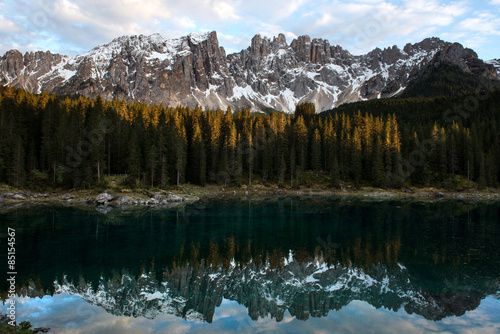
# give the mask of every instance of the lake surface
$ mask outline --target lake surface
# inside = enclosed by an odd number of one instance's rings
[[[367,201],[339,199],[285,199],[278,200],[233,200],[203,201],[178,208],[119,210],[55,206],[23,207],[0,213],[3,248],[6,244],[8,226],[16,229],[16,253],[17,321],[29,320],[35,327],[50,326],[52,333],[355,333],[411,333],[434,332],[463,333],[500,333],[500,203],[389,201]],[[6,281],[2,280],[0,290],[5,301],[8,288]],[[10,304],[4,304],[3,313]]]

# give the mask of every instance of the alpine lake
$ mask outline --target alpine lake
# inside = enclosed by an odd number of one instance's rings
[[[283,197],[278,199],[250,198],[207,200],[176,207],[135,207],[127,209],[88,206],[36,205],[1,210],[2,246],[6,254],[8,228],[15,229],[16,322],[29,321],[35,327],[50,327],[49,333],[445,333],[500,333],[500,202],[486,202],[446,200],[365,200],[346,198]],[[9,282],[3,279],[0,286],[3,303],[1,313],[8,313]],[[10,272],[5,259],[5,273]]]

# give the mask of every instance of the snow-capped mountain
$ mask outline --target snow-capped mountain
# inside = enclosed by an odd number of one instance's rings
[[[486,295],[498,293],[498,280],[494,278],[470,282],[470,276],[458,275],[448,272],[455,279],[442,281],[440,287],[413,273],[402,264],[391,266],[379,263],[371,268],[326,264],[320,256],[307,262],[299,262],[291,253],[283,261],[282,267],[274,267],[269,264],[259,265],[252,262],[242,265],[232,260],[227,267],[201,264],[194,266],[187,264],[164,272],[161,279],[153,272],[145,271],[137,277],[128,273],[100,279],[97,285],[80,278],[76,283],[66,277],[54,281],[54,293],[64,293],[79,296],[90,303],[101,307],[111,314],[123,316],[155,318],[159,313],[170,314],[189,320],[211,322],[216,309],[224,299],[234,300],[246,307],[252,320],[270,316],[280,322],[286,311],[296,318],[304,320],[311,316],[316,317],[326,316],[331,310],[338,310],[355,300],[364,301],[378,308],[383,307],[396,311],[402,308],[409,313],[417,313],[428,319],[437,320],[450,316],[462,315],[465,311],[475,309]],[[36,283],[22,293],[32,297],[42,297],[43,293],[37,292]]]
[[[497,72],[499,77],[500,77],[500,59],[493,59],[486,62],[486,63],[490,64],[494,66]]]
[[[460,45],[448,43],[436,38],[426,39],[416,44],[408,44],[401,50],[395,46],[382,50],[377,48],[365,55],[355,56],[338,46],[333,46],[326,40],[300,36],[288,44],[283,34],[271,39],[257,35],[251,40],[251,46],[241,52],[229,55],[219,45],[216,32],[193,34],[176,39],[165,39],[160,34],[119,37],[84,54],[71,57],[45,52],[27,53],[23,56],[18,50],[8,51],[0,61],[0,84],[20,87],[34,93],[46,92],[66,95],[79,94],[94,98],[99,94],[105,99],[117,98],[148,103],[161,103],[168,106],[185,105],[191,107],[198,105],[207,108],[234,108],[249,107],[255,110],[270,108],[291,112],[299,102],[314,102],[318,110],[326,110],[344,103],[396,95],[404,90],[411,79],[411,75],[435,59],[451,62],[468,72],[491,78],[500,77],[493,64],[487,64],[480,60],[475,52]]]

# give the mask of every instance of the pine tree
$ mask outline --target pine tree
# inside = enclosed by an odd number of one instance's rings
[[[359,128],[355,127],[353,134],[351,147],[352,157],[351,159],[352,163],[352,178],[354,182],[355,187],[359,189],[360,185],[362,174],[362,163],[361,159],[362,151],[360,131]]]
[[[24,186],[26,176],[25,165],[25,152],[24,143],[20,135],[17,135],[14,139],[13,143],[13,147],[11,161],[12,161],[10,175],[10,179],[12,184],[17,187],[21,187]]]
[[[313,171],[317,172],[321,170],[321,154],[322,150],[321,145],[321,138],[320,134],[319,129],[316,128],[313,135],[311,145],[311,166]]]
[[[294,125],[294,143],[297,165],[296,171],[297,173],[297,178],[299,178],[299,175],[306,171],[307,165],[308,147],[307,128],[305,124],[302,116],[298,116]]]
[[[187,156],[187,141],[185,128],[180,116],[177,113],[174,117],[172,124],[172,132],[174,144],[173,147],[174,154],[173,154],[175,163],[176,183],[178,187],[184,180]]]
[[[204,140],[202,136],[202,132],[197,120],[194,120],[193,125],[193,131],[191,148],[189,152],[189,164],[192,169],[192,173],[191,178],[196,184],[205,185],[206,181],[206,154],[205,149]]]
[[[386,186],[386,181],[384,175],[383,153],[383,149],[380,138],[380,134],[375,137],[375,142],[373,146],[373,150],[372,173],[371,171],[373,186],[382,188]]]
[[[154,187],[155,183],[156,171],[158,163],[158,151],[157,147],[153,144],[149,149],[147,154],[147,158],[149,170],[149,176],[151,187]]]

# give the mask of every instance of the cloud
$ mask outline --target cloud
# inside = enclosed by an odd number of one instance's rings
[[[492,36],[496,36],[498,15],[491,10],[489,18],[473,12],[471,1],[435,0],[384,0],[354,0],[350,1],[332,0],[319,1],[307,0],[257,0],[253,1],[233,0],[154,0],[145,2],[137,0],[89,0],[84,2],[76,0],[4,0],[0,5],[0,52],[15,46],[25,50],[32,47],[70,54],[84,53],[97,45],[107,43],[117,36],[158,33],[167,38],[176,38],[192,32],[217,30],[221,44],[230,52],[236,52],[248,46],[252,37],[258,33],[270,37],[284,32],[289,42],[297,36],[306,34],[312,37],[329,39],[332,44],[338,44],[356,54],[367,52],[374,48],[419,41],[433,35],[464,36],[459,42],[469,41],[481,32],[487,35],[481,38],[483,49],[489,41],[491,51]],[[484,12],[488,11],[484,7],[500,4],[500,0],[491,0],[482,6]]]
[[[485,35],[500,35],[500,18],[488,12],[482,12],[475,17],[471,17],[461,21],[458,27],[463,30],[468,31],[473,31],[478,32]]]
[[[213,10],[216,15],[221,19],[238,20],[242,18],[240,16],[236,14],[236,10],[235,6],[229,3],[225,2],[218,2],[218,1],[213,4]]]
[[[0,30],[2,34],[10,33],[14,33],[20,31],[21,29],[20,27],[10,20],[9,19],[5,19],[1,14],[0,16]]]

